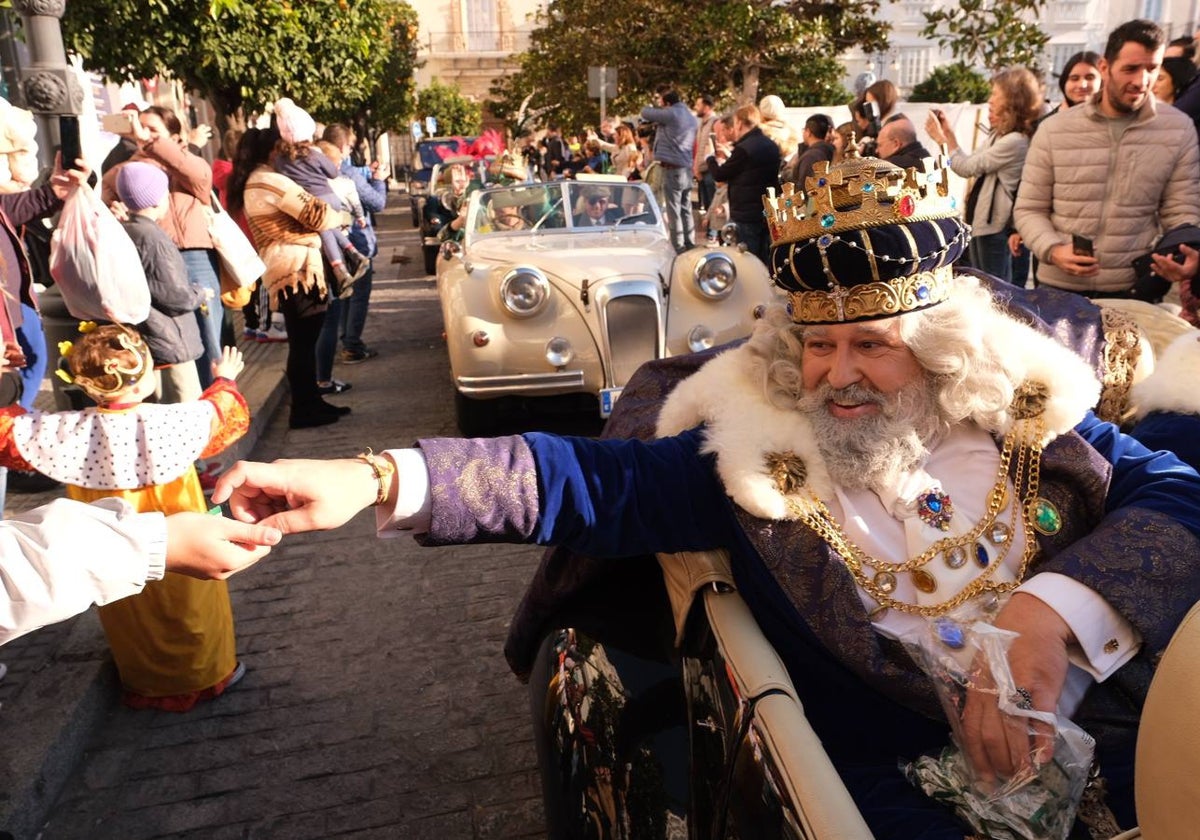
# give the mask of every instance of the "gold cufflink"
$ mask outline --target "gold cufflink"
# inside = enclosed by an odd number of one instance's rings
[[[1105,643],[1104,648],[1105,653],[1112,654],[1118,651],[1119,647],[1118,639],[1112,638]]]

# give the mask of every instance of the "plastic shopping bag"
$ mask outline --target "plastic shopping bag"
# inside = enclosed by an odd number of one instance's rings
[[[60,290],[70,316],[81,320],[110,321],[128,324],[140,324],[148,318],[151,304],[150,293],[138,251],[123,227],[87,185],[82,185],[65,200],[58,225],[51,238],[50,272]]]
[[[1063,840],[1071,830],[1093,761],[1094,739],[1066,717],[1033,710],[1013,680],[1006,654],[1016,634],[991,625],[991,615],[968,608],[930,621],[923,630],[904,639],[906,646],[931,678],[952,727],[954,745],[946,748],[939,757],[923,756],[901,768],[912,783],[930,797],[949,806],[978,833],[997,840]],[[1053,756],[1032,755],[1027,768],[995,789],[980,784],[961,750],[961,716],[969,690],[993,695],[1001,712],[1032,735],[1034,725],[1050,726],[1054,734]]]

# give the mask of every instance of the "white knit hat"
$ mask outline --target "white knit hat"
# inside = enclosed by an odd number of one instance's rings
[[[282,98],[274,103],[274,111],[278,128],[282,139],[289,143],[295,143],[313,140],[316,130],[316,124],[312,117],[289,98]]]

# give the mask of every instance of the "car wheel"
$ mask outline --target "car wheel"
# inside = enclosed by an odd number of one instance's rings
[[[440,250],[438,246],[423,245],[424,267],[426,274],[432,275],[436,273],[436,267],[438,255]]]
[[[455,410],[457,424],[462,434],[468,437],[479,437],[486,436],[495,428],[498,418],[498,400],[477,400],[467,397],[456,390],[455,395]]]

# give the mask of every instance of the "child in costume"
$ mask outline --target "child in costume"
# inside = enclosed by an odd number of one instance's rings
[[[64,412],[26,412],[18,405],[0,410],[0,465],[23,470],[36,470],[66,484],[68,497],[88,503],[104,497],[122,497],[139,512],[205,511],[207,506],[194,465],[197,458],[215,456],[245,434],[249,425],[249,410],[233,381],[244,367],[240,350],[226,346],[220,361],[213,364],[214,382],[197,401],[166,405],[142,402],[154,393],[156,383],[150,351],[141,336],[129,326],[83,324],[78,342],[62,342],[59,348],[71,371],[59,375],[83,388],[98,407]],[[201,700],[215,698],[244,675],[244,668],[236,659],[234,628],[227,584],[168,573],[161,580],[148,583],[139,595],[99,607],[99,614],[121,678],[126,706],[185,712]]]

